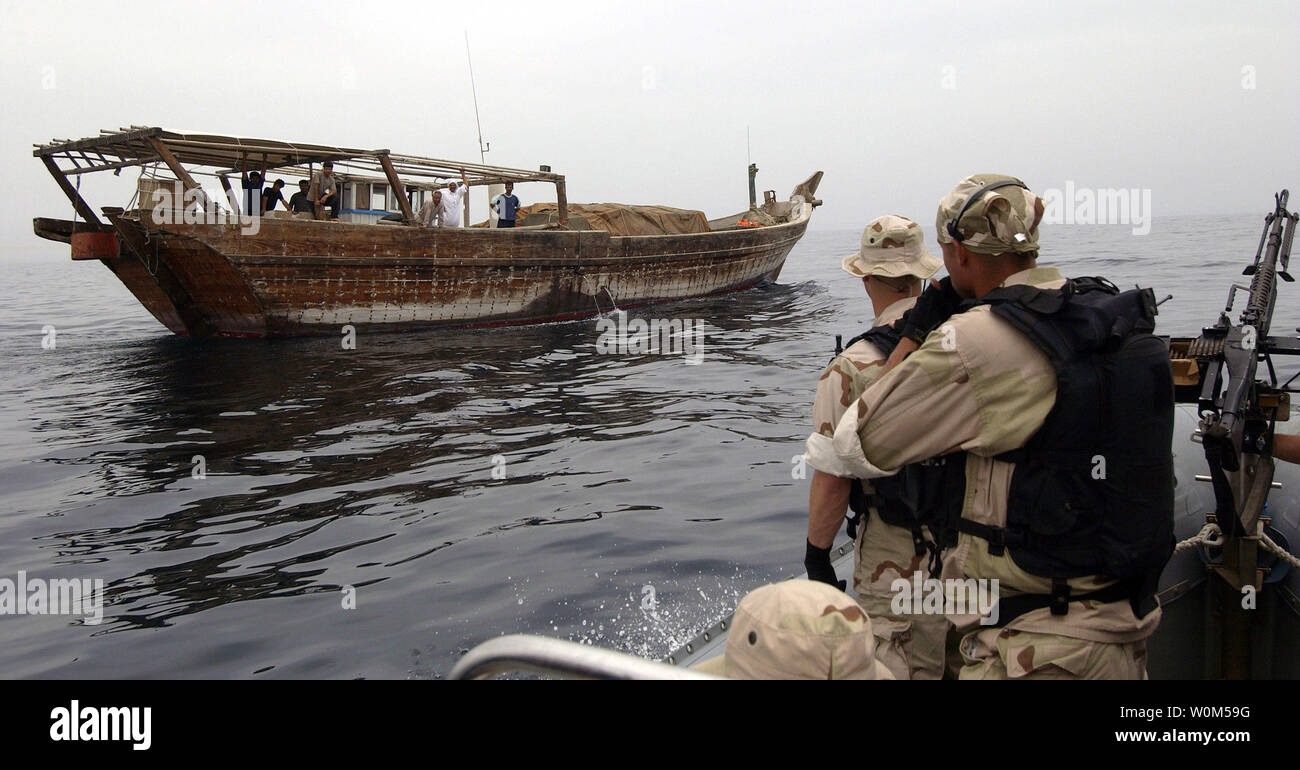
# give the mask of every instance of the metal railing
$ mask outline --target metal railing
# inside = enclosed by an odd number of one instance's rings
[[[719,679],[687,668],[650,661],[631,655],[567,641],[531,635],[507,635],[483,643],[470,650],[455,666],[448,677],[453,680],[484,679],[507,673],[529,672],[578,679],[621,680],[652,680]]]

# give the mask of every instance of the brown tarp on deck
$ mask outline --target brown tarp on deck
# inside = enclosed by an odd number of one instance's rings
[[[575,229],[605,230],[612,236],[632,236],[706,233],[712,231],[702,211],[676,209],[666,206],[599,203],[595,204],[569,204],[570,226]],[[519,208],[516,221],[520,227],[558,223],[558,211],[556,203],[538,203]],[[486,226],[485,222],[475,226]]]

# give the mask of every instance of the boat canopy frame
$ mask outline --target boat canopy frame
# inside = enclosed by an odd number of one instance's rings
[[[395,192],[407,225],[417,224],[406,193],[406,187],[425,188],[440,186],[441,181],[460,181],[462,173],[469,186],[531,182],[555,184],[561,229],[568,227],[568,208],[564,176],[546,171],[533,171],[393,153],[387,149],[371,150],[166,130],[159,127],[132,126],[112,131],[102,129],[99,136],[76,140],[55,140],[35,147],[33,155],[41,159],[75,208],[89,223],[102,223],[69,180],[69,176],[163,163],[188,189],[202,190],[193,174],[215,175],[229,191],[228,175],[240,174],[252,164],[289,175],[308,175],[301,167],[330,161],[342,168],[341,175],[384,175]]]

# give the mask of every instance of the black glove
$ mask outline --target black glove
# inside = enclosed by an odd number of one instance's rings
[[[836,580],[836,574],[830,560],[830,549],[818,547],[807,541],[806,552],[804,563],[809,579],[825,583],[841,591],[845,591],[847,584],[845,580]]]
[[[944,277],[937,288],[933,285],[928,286],[918,298],[914,306],[900,319],[902,336],[913,340],[920,344],[931,331],[938,327],[957,311],[963,300],[952,286],[951,277]]]

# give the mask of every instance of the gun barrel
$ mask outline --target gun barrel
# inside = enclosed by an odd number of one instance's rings
[[[1241,324],[1253,328],[1258,338],[1263,338],[1268,334],[1276,293],[1276,281],[1279,257],[1283,252],[1284,230],[1293,235],[1294,225],[1286,207],[1290,192],[1284,189],[1276,198],[1276,209],[1266,220],[1264,240],[1267,244],[1262,258],[1255,262],[1248,303],[1241,317]],[[1289,254],[1290,242],[1289,237],[1286,241],[1285,251]]]
[[[1289,261],[1297,223],[1300,218],[1300,214],[1292,214],[1287,219],[1286,228],[1283,238],[1282,250],[1279,259],[1281,270],[1285,273],[1289,267]]]

